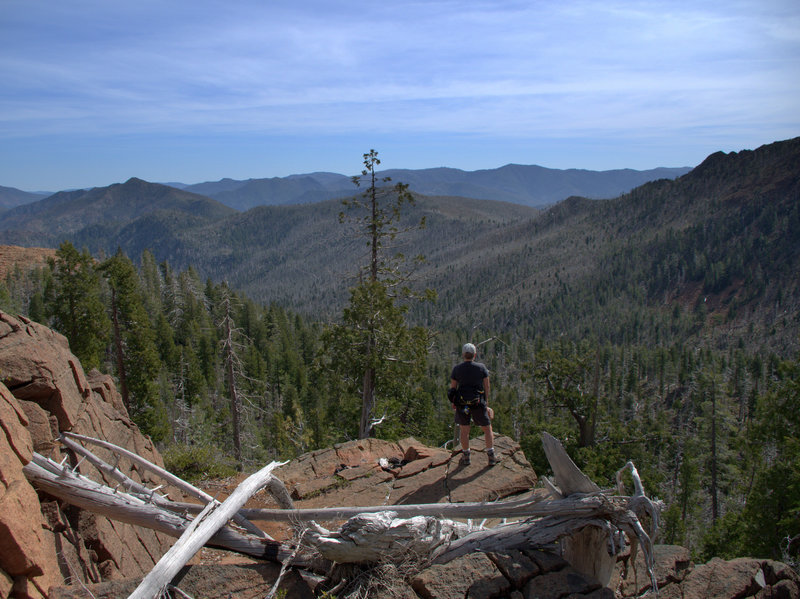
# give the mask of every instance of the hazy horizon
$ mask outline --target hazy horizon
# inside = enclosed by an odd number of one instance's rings
[[[800,135],[800,4],[792,0],[691,3],[685,0],[629,2],[407,1],[384,4],[307,3],[205,0],[124,4],[85,0],[72,2],[8,0],[0,24],[0,185],[26,190],[56,190],[108,185],[134,176],[151,181],[196,182],[271,177],[316,172],[357,173],[364,151],[379,150],[383,169],[451,167],[469,171],[496,168],[509,163],[595,170],[696,166],[711,152],[749,149]]]

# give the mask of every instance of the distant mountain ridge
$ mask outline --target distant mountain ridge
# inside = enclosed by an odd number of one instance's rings
[[[800,142],[798,138],[739,152],[712,154],[692,171],[674,180],[657,179],[614,199],[596,200],[573,196],[543,211],[514,203],[457,197],[417,195],[417,205],[409,210],[408,219],[426,216],[427,228],[404,236],[406,255],[425,254],[427,261],[416,274],[418,284],[434,287],[440,296],[436,308],[414,318],[436,318],[432,325],[458,328],[466,322],[481,322],[495,330],[529,335],[613,338],[642,332],[642,325],[691,337],[703,334],[711,316],[718,331],[749,331],[748,339],[781,347],[796,346],[800,332],[800,199]],[[360,238],[338,222],[340,200],[282,206],[258,206],[243,213],[203,196],[136,179],[106,188],[62,194],[0,214],[0,243],[56,247],[64,238],[95,253],[113,253],[119,247],[136,261],[145,249],[179,269],[192,266],[201,276],[224,281],[259,302],[275,301],[321,320],[336,315],[343,304],[365,248]],[[677,316],[696,313],[695,319]]]
[[[102,188],[59,192],[38,201],[19,206],[0,214],[0,227],[4,232],[3,238],[8,243],[27,246],[32,244],[47,247],[56,247],[66,238],[80,237],[81,233],[103,237],[103,233],[113,237],[126,225],[139,219],[159,214],[173,216],[164,221],[178,220],[183,224],[208,219],[220,219],[237,211],[209,198],[163,185],[149,183],[137,178],[130,178],[127,182]]]
[[[0,212],[12,208],[29,203],[34,202],[47,197],[48,193],[33,192],[29,192],[10,187],[0,186]]]
[[[631,169],[596,171],[577,169],[551,169],[534,165],[510,164],[499,168],[468,171],[446,167],[423,169],[395,169],[378,172],[380,178],[389,177],[394,181],[407,183],[412,191],[424,195],[453,196],[504,201],[539,208],[556,203],[572,195],[578,195],[595,199],[616,197],[646,182],[662,178],[673,179],[690,171],[691,167],[661,168],[639,171]],[[312,203],[343,197],[357,193],[351,176],[328,172],[316,172],[279,177],[236,180],[230,178],[194,184],[168,182],[163,185],[212,198],[230,207],[243,211],[261,205],[284,205]],[[39,200],[51,194],[25,192],[11,188],[0,187],[0,211]]]
[[[538,208],[553,204],[573,195],[596,199],[616,197],[644,183],[658,179],[673,179],[690,171],[690,167],[653,169],[641,171],[626,169],[599,171],[575,169],[560,170],[536,166],[510,164],[500,168],[469,171],[445,167],[415,170],[411,169],[392,169],[379,172],[378,176],[405,183],[415,193],[434,196],[453,196],[502,201]],[[334,173],[320,173],[238,181],[230,179],[185,186],[185,190],[206,195],[236,209],[245,210],[260,205],[285,205],[317,202],[351,195],[357,192],[350,177]]]

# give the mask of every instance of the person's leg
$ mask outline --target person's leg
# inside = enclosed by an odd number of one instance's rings
[[[493,451],[493,430],[491,424],[487,426],[481,426],[484,432],[486,449]]]
[[[471,421],[469,412],[460,406],[455,412],[455,421],[459,428],[458,432],[459,436],[459,440],[462,450],[461,463],[468,466],[470,462],[470,451],[469,447],[470,429],[470,425]]]
[[[492,466],[496,464],[498,460],[496,456],[495,451],[493,447],[493,430],[491,424],[487,426],[481,426],[484,432],[485,438],[485,442],[488,460],[489,465]]]
[[[460,441],[461,447],[464,452],[468,453],[469,451],[470,429],[470,425],[464,425],[459,425]]]

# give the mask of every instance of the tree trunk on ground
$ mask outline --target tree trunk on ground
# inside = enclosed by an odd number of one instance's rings
[[[148,599],[159,596],[181,569],[195,554],[202,547],[230,520],[253,494],[266,484],[268,478],[272,476],[271,471],[281,464],[272,461],[268,466],[247,478],[221,505],[208,504],[202,513],[192,521],[180,538],[159,561],[128,599]]]
[[[579,470],[558,441],[544,432],[541,439],[554,474],[554,483],[547,480],[553,499],[540,490],[517,500],[467,504],[444,504],[327,508],[307,510],[291,509],[291,500],[279,491],[280,503],[286,510],[242,510],[243,503],[262,486],[283,485],[271,475],[274,462],[240,485],[224,504],[208,505],[193,522],[188,518],[189,506],[139,493],[139,497],[105,487],[37,454],[23,471],[37,488],[77,506],[115,519],[183,537],[158,564],[138,597],[154,597],[194,553],[205,543],[273,561],[305,567],[330,565],[329,559],[342,563],[371,563],[399,559],[410,554],[426,556],[431,563],[445,563],[473,551],[499,551],[524,547],[548,546],[561,541],[564,556],[578,570],[608,584],[616,555],[624,548],[626,536],[642,547],[654,589],[652,540],[658,521],[656,506],[646,497],[637,472],[631,461],[617,473],[617,496],[611,490],[603,491]],[[239,518],[292,521],[301,538],[294,546],[238,533],[227,526],[228,519]],[[517,521],[482,530],[444,518],[513,518]],[[329,532],[312,522],[316,520],[349,518],[338,531]],[[635,489],[631,496],[623,491],[621,473],[630,467]],[[99,462],[101,470],[111,475],[113,467]],[[649,534],[638,520],[641,516],[649,523]],[[108,447],[105,441],[91,441]]]

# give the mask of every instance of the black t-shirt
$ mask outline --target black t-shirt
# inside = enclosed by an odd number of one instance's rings
[[[464,361],[454,367],[451,374],[451,379],[457,380],[459,394],[463,401],[470,401],[476,398],[484,399],[484,394],[483,379],[489,376],[489,372],[486,366],[482,363],[470,361]]]

